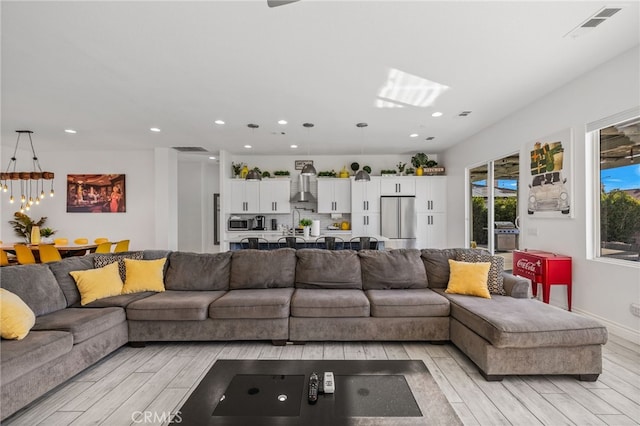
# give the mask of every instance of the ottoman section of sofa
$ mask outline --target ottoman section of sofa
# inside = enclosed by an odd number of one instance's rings
[[[223,296],[212,303],[209,307],[209,317],[215,319],[228,319],[235,318],[239,319],[276,318],[288,318],[290,315],[290,303],[294,288],[271,288],[269,289],[254,289],[232,290],[228,292]]]
[[[31,371],[36,369],[50,361],[59,357],[71,351],[74,343],[74,339],[71,333],[62,331],[32,331],[22,340],[3,340],[0,349],[1,360],[0,375],[4,384],[9,383]]]
[[[209,305],[224,295],[227,291],[194,291],[168,290],[131,303],[126,308],[127,320],[149,320],[172,321],[206,320],[208,316]]]
[[[369,301],[362,290],[312,289],[303,289],[297,288],[294,293],[291,300],[291,316],[296,317],[322,318],[370,317],[370,305]]]
[[[464,295],[446,294],[451,303],[451,316],[483,338],[498,348],[532,348],[561,346],[565,347],[606,344],[607,338],[607,329],[597,321],[532,299],[518,299],[507,296],[492,295],[492,299],[487,299]]]
[[[38,317],[32,330],[53,330],[70,332],[73,337],[73,343],[78,344],[126,321],[126,317],[122,308],[114,307],[108,308],[98,308],[94,309],[80,308],[68,308]]]
[[[429,289],[402,289],[400,290],[367,290],[365,293],[370,302],[372,317],[389,317],[393,318],[402,317],[448,317],[450,312],[450,303],[446,298]]]

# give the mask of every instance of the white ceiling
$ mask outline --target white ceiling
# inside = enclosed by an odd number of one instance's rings
[[[242,145],[253,144],[252,154],[293,154],[290,144],[298,144],[301,153],[330,154],[437,153],[492,124],[609,59],[639,44],[639,2],[566,1],[540,2],[332,1],[304,0],[272,9],[263,1],[136,2],[2,2],[2,145],[14,145],[16,129],[33,129],[36,150],[126,149],[179,146],[200,146],[213,153],[224,149],[236,154],[249,153]],[[450,87],[429,107],[377,108],[373,105],[390,69],[397,69]],[[575,39],[565,35],[604,7],[623,7],[621,11],[589,33]],[[369,127],[361,131],[354,124],[367,121]],[[301,127],[304,122],[316,123],[311,131]],[[463,110],[473,111],[467,118],[457,116]],[[251,131],[246,124],[258,123],[261,128]],[[217,118],[227,121],[223,127],[213,123]],[[149,132],[150,127],[161,127],[161,133]],[[431,116],[436,110],[444,113],[439,119]],[[77,129],[77,134],[64,133],[66,128]],[[284,126],[275,122],[284,118],[290,123]]]

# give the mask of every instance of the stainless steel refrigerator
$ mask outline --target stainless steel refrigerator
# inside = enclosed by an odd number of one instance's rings
[[[386,246],[393,248],[410,248],[415,246],[417,222],[416,223],[415,197],[411,196],[381,196],[381,235],[391,240]]]

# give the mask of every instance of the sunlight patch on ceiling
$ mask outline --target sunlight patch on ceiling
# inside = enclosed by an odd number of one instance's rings
[[[436,99],[450,87],[394,68],[389,70],[386,81],[377,94],[378,98],[374,105],[379,108],[394,108],[407,106],[426,107],[433,105]]]

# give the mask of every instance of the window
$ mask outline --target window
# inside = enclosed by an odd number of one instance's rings
[[[640,115],[629,119],[605,124],[600,121],[600,126],[592,131],[590,136],[595,142],[598,157],[596,179],[598,196],[595,200],[597,205],[596,236],[596,255],[601,258],[610,258],[636,262],[640,262]]]

